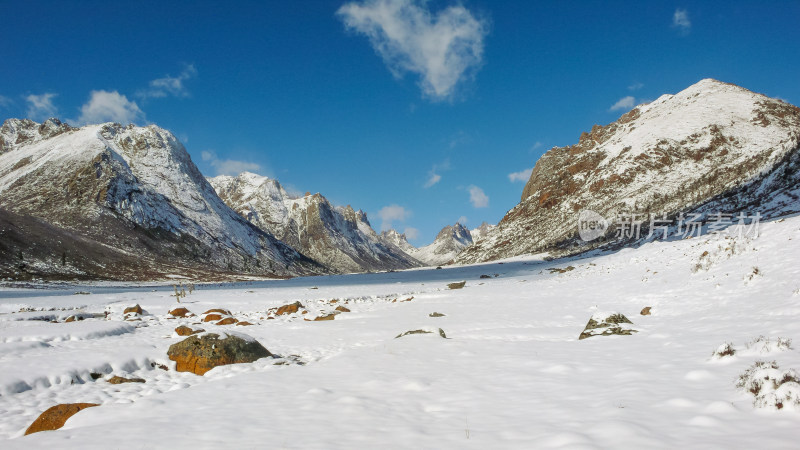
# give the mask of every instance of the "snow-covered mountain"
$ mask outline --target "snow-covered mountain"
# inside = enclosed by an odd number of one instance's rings
[[[648,227],[648,213],[673,220],[682,213],[723,208],[722,213],[748,212],[768,217],[800,210],[798,176],[800,145],[800,108],[737,86],[706,78],[675,95],[664,95],[651,103],[638,106],[607,126],[594,126],[590,132],[583,133],[576,145],[552,148],[537,163],[523,191],[520,203],[506,214],[496,229],[457,257],[457,263],[469,263],[539,252],[569,253],[607,244],[619,227],[609,226],[604,237],[587,243],[578,238],[578,216],[583,211],[593,211],[613,224],[636,213],[633,223]]]
[[[317,261],[338,272],[357,272],[374,270],[403,269],[418,266],[418,262],[397,248],[382,241],[371,226],[364,211],[355,211],[351,206],[335,207],[319,193],[296,198],[288,194],[277,180],[245,172],[236,177],[220,176],[208,180],[222,199],[241,216]]]
[[[322,268],[293,249],[243,219],[222,202],[191,160],[183,145],[169,132],[156,126],[138,127],[110,123],[74,128],[53,118],[40,124],[29,120],[8,119],[0,129],[0,210],[6,210],[2,217],[11,223],[5,231],[16,229],[17,239],[25,235],[19,231],[36,222],[81,243],[63,249],[59,238],[55,243],[43,243],[49,236],[28,235],[34,242],[21,242],[8,251],[19,256],[19,261],[2,261],[6,271],[27,271],[34,275],[65,274],[78,276],[145,279],[171,274],[232,272],[284,276],[319,272]],[[100,261],[87,261],[86,254],[100,255]],[[139,263],[132,267],[127,262],[132,259]]]
[[[423,247],[406,250],[408,254],[427,265],[436,266],[448,263],[452,260],[466,248],[473,244],[473,239],[468,229],[459,222],[451,226],[445,226],[437,235],[433,243]]]
[[[408,242],[406,235],[403,232],[402,234],[393,229],[389,229],[381,232],[380,236],[381,240],[385,243],[390,244],[398,248],[409,255],[418,249]]]
[[[488,235],[497,225],[492,225],[484,221],[481,225],[475,228],[470,230],[470,233],[474,242],[476,242]]]

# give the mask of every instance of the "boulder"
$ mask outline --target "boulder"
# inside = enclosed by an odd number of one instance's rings
[[[230,332],[224,333],[210,333],[199,336],[192,336],[180,342],[171,345],[167,353],[170,360],[175,361],[177,365],[176,370],[180,372],[192,372],[200,376],[215,367],[223,365],[252,362],[262,358],[272,356],[270,352],[258,342],[246,335]]]
[[[338,306],[334,309],[337,311],[342,312],[351,312],[350,309],[347,308],[343,306]]]
[[[222,315],[215,313],[210,313],[212,314],[208,314],[204,317],[203,322],[219,321],[222,319]]]
[[[242,321],[235,324],[238,326],[252,326],[253,324],[247,321]]]
[[[231,312],[227,310],[218,308],[216,309],[211,309],[203,313],[204,314],[210,314],[215,313],[223,315],[231,315]]]
[[[298,312],[300,308],[303,308],[303,305],[298,301],[291,304],[286,305],[282,306],[276,311],[275,315],[282,315],[293,314]]]
[[[315,318],[314,317],[314,321],[321,321],[334,320],[334,319],[337,314],[338,313],[333,313],[322,316],[319,316]]]
[[[123,314],[127,314],[132,313],[141,315],[142,313],[143,315],[143,310],[140,305],[136,304],[136,305],[129,307],[125,309]]]
[[[187,317],[195,315],[194,314],[190,312],[187,308],[183,307],[179,307],[169,311],[169,314],[173,316],[174,317],[180,317],[182,318]]]
[[[462,281],[460,282],[456,282],[450,283],[447,285],[448,289],[454,290],[456,289],[460,289],[464,287],[466,283],[466,281]]]
[[[70,404],[60,404],[52,407],[43,412],[26,430],[25,435],[43,431],[60,429],[70,417],[82,410],[90,407],[99,406],[99,404],[91,403],[74,403]]]
[[[238,320],[232,317],[228,317],[216,322],[216,325],[231,325],[235,324],[239,321]]]
[[[190,327],[183,325],[181,325],[175,329],[175,332],[180,336],[188,336],[200,333],[205,331],[206,330],[200,329],[194,329]]]
[[[594,336],[629,335],[638,331],[631,328],[632,322],[621,313],[595,313],[590,319],[582,333],[579,336],[579,341]]]
[[[651,315],[651,307],[648,306],[648,307],[643,308],[640,313],[640,314],[644,316],[647,315]]]
[[[147,382],[144,379],[140,378],[126,378],[118,376],[114,376],[105,381],[111,384],[135,383],[143,383]]]

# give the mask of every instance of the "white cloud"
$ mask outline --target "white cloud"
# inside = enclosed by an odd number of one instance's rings
[[[609,111],[623,110],[627,110],[633,108],[635,104],[635,98],[632,96],[627,96],[622,98],[609,108]]]
[[[431,187],[436,184],[441,180],[441,175],[436,174],[436,173],[432,171],[429,173],[429,177],[428,179],[424,185],[424,188],[428,188]]]
[[[484,38],[488,32],[487,21],[475,17],[471,12],[461,5],[447,7],[434,15],[429,9],[426,0],[366,0],[344,4],[337,12],[347,28],[366,35],[376,52],[380,54],[392,74],[399,78],[407,71],[420,75],[420,86],[424,94],[436,100],[442,100],[451,97],[457,84],[465,78],[469,78],[480,65],[483,57]]]
[[[483,190],[476,186],[472,185],[468,188],[470,195],[470,201],[475,208],[480,208],[487,207],[489,203],[489,197],[485,194]]]
[[[633,91],[639,90],[640,89],[644,87],[644,84],[640,82],[636,82],[628,86],[628,90]]]
[[[419,230],[415,228],[411,227],[406,227],[403,232],[408,240],[414,240],[418,238],[419,236]]]
[[[141,91],[136,94],[140,97],[147,98],[160,98],[168,96],[183,97],[188,97],[189,93],[184,85],[184,81],[194,77],[198,72],[193,65],[186,65],[181,74],[176,77],[169,76],[169,75],[150,81],[149,86],[146,90]]]
[[[531,148],[531,150],[535,150],[541,148],[543,145],[543,143],[539,141],[536,141]]]
[[[510,182],[527,182],[529,179],[532,172],[533,168],[529,168],[521,171],[508,174],[508,178]]]
[[[261,170],[261,166],[257,163],[242,161],[227,159],[219,159],[215,153],[210,151],[202,151],[201,156],[202,160],[212,166],[216,171],[215,175],[225,175],[236,176],[243,172],[253,172],[257,173]]]
[[[378,216],[382,221],[381,230],[387,230],[392,228],[392,223],[396,221],[405,221],[406,219],[411,217],[411,212],[403,207],[395,204],[384,207],[378,211]]]
[[[11,99],[7,97],[0,95],[0,107],[6,107],[11,105],[12,103]]]
[[[57,109],[52,100],[58,95],[54,93],[45,93],[40,95],[28,95],[25,99],[28,105],[27,112],[28,119],[36,120],[43,120],[57,116]]]
[[[672,26],[678,29],[680,34],[684,35],[688,34],[691,28],[691,22],[689,18],[688,13],[685,9],[676,9],[673,15],[673,19]]]
[[[144,113],[135,102],[128,100],[126,96],[120,94],[116,91],[111,91],[99,90],[97,91],[91,91],[89,100],[81,108],[81,115],[77,121],[81,124],[112,122],[116,122],[122,124],[135,123],[144,119]]]

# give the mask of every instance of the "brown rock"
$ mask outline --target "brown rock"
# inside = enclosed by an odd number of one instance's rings
[[[222,315],[214,313],[210,314],[207,314],[203,320],[203,322],[205,322],[218,321],[222,319]]]
[[[206,331],[202,329],[194,329],[190,327],[183,325],[181,325],[175,329],[175,332],[180,336],[189,336],[195,334],[197,334]]]
[[[280,315],[293,314],[298,312],[300,308],[303,308],[303,306],[299,301],[294,303],[282,306],[277,310],[276,315]]]
[[[124,310],[124,314],[134,313],[137,314],[143,314],[143,311],[140,305],[136,304],[136,305],[129,307]]]
[[[139,378],[125,378],[118,376],[114,376],[106,381],[111,384],[135,383],[143,383],[147,382],[143,379]]]
[[[253,324],[247,321],[242,321],[235,324],[238,326],[252,326]]]
[[[74,316],[69,316],[65,321],[65,323],[73,322],[77,320],[76,317],[77,316],[72,315]]]
[[[216,325],[230,325],[235,324],[239,321],[238,320],[232,317],[228,317],[223,319],[216,323]]]
[[[177,363],[176,370],[180,372],[191,372],[198,375],[202,375],[213,368],[222,365],[252,362],[264,357],[273,356],[270,352],[255,340],[246,339],[235,335],[229,335],[221,339],[218,334],[210,333],[201,337],[193,336],[170,346],[168,353],[169,358]]]
[[[337,306],[335,310],[341,312],[351,312],[350,309],[347,308],[343,306]]]
[[[209,314],[216,313],[224,315],[231,315],[231,312],[227,310],[223,309],[211,309],[207,311],[202,314]]]
[[[447,285],[448,289],[454,290],[455,289],[460,289],[464,287],[466,283],[466,281],[460,281],[462,282],[458,282],[450,283]]]
[[[169,311],[169,314],[175,317],[183,317],[191,316],[195,315],[191,313],[187,308],[183,307],[180,307]]]
[[[334,319],[337,314],[338,313],[333,313],[323,316],[319,316],[314,319],[314,321],[321,321],[334,320]]]
[[[648,306],[648,307],[643,308],[640,313],[640,314],[644,316],[647,315],[651,315],[651,307]]]
[[[70,417],[83,409],[95,406],[99,406],[99,404],[89,403],[74,403],[70,404],[60,404],[52,407],[43,412],[26,430],[25,435],[43,431],[60,429]]]
[[[337,303],[340,301],[337,299],[333,299],[328,303],[333,304]]]

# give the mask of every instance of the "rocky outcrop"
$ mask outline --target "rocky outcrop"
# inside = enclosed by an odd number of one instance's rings
[[[222,365],[253,362],[261,358],[272,356],[272,354],[257,341],[243,334],[229,332],[224,334],[210,333],[199,336],[192,336],[180,342],[170,345],[168,352],[169,359],[176,362],[176,370],[180,372],[191,372],[198,375],[202,375],[213,368]]]
[[[473,244],[471,233],[466,227],[459,223],[457,223],[451,226],[447,226],[442,229],[435,238],[434,242],[424,247],[409,251],[410,255],[429,266],[436,266],[448,263],[461,253],[466,248]]]
[[[603,219],[619,224],[618,218],[635,213],[632,223],[646,232],[652,218],[657,217],[673,224],[680,213],[701,212],[707,217],[714,212],[759,212],[773,216],[800,211],[800,174],[800,108],[720,81],[706,79],[674,95],[665,95],[651,103],[638,106],[609,125],[595,127],[581,135],[577,145],[552,148],[537,162],[518,205],[508,212],[495,229],[456,258],[457,263],[474,263],[530,253],[549,252],[555,256],[579,252],[600,246],[626,243],[615,236],[619,226],[611,226],[596,240],[581,240],[578,231],[578,219],[581,212],[592,211]]]
[[[91,403],[72,403],[70,404],[61,404],[53,406],[45,411],[26,429],[25,434],[26,435],[42,431],[46,431],[59,429],[64,426],[68,419],[80,411],[90,407],[99,406],[99,404]]]
[[[629,335],[638,331],[632,328],[633,323],[621,313],[595,313],[589,320],[585,328],[579,336],[579,341],[594,336]]]

